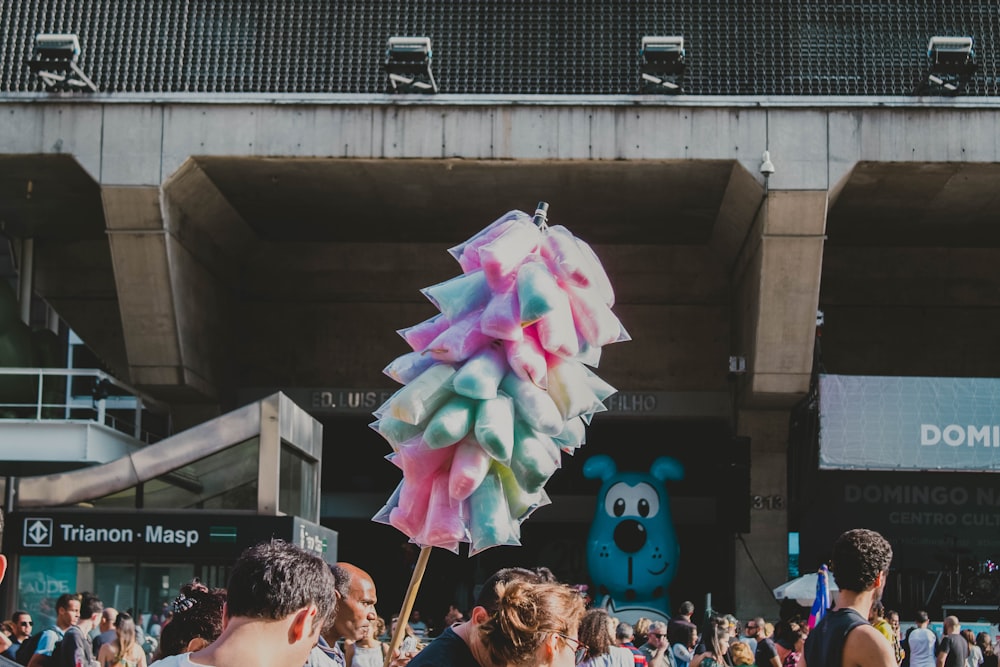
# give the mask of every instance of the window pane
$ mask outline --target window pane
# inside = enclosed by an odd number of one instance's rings
[[[316,464],[303,457],[299,452],[282,443],[280,458],[279,503],[279,511],[291,515],[296,515],[312,521],[317,521],[316,511],[317,501],[317,490],[314,483]]]
[[[144,507],[149,508],[179,509],[194,508],[237,510],[257,510],[259,439],[255,437],[148,482],[144,486]]]

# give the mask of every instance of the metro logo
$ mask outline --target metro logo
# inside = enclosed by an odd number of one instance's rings
[[[191,530],[175,529],[177,530],[166,529],[161,525],[147,525],[145,532],[145,542],[152,544],[183,544],[189,548],[194,544],[199,543],[200,537],[198,530]]]

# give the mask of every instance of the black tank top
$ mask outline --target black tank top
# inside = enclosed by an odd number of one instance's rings
[[[867,620],[852,608],[846,608],[827,613],[817,626],[809,634],[804,645],[804,656],[808,667],[842,667],[844,643],[849,632],[860,625],[867,624]]]

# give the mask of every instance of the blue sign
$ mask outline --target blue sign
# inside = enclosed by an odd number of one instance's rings
[[[35,630],[42,630],[55,621],[55,602],[61,594],[77,592],[77,558],[68,556],[34,556],[22,555],[19,560],[18,595],[18,607],[32,612],[35,616]]]
[[[820,467],[826,469],[888,470],[1000,471],[1000,379],[855,376],[820,375]]]

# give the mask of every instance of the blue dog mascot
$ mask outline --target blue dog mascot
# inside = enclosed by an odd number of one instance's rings
[[[649,473],[631,472],[618,472],[615,462],[609,456],[597,455],[586,461],[583,470],[584,476],[591,479],[599,478],[602,482],[588,539],[587,555],[589,572],[597,604],[606,607],[611,614],[626,622],[634,623],[640,616],[662,621],[669,618],[670,603],[668,587],[676,575],[680,551],[673,523],[665,481],[684,479],[683,465],[673,458],[659,457],[653,462]]]

